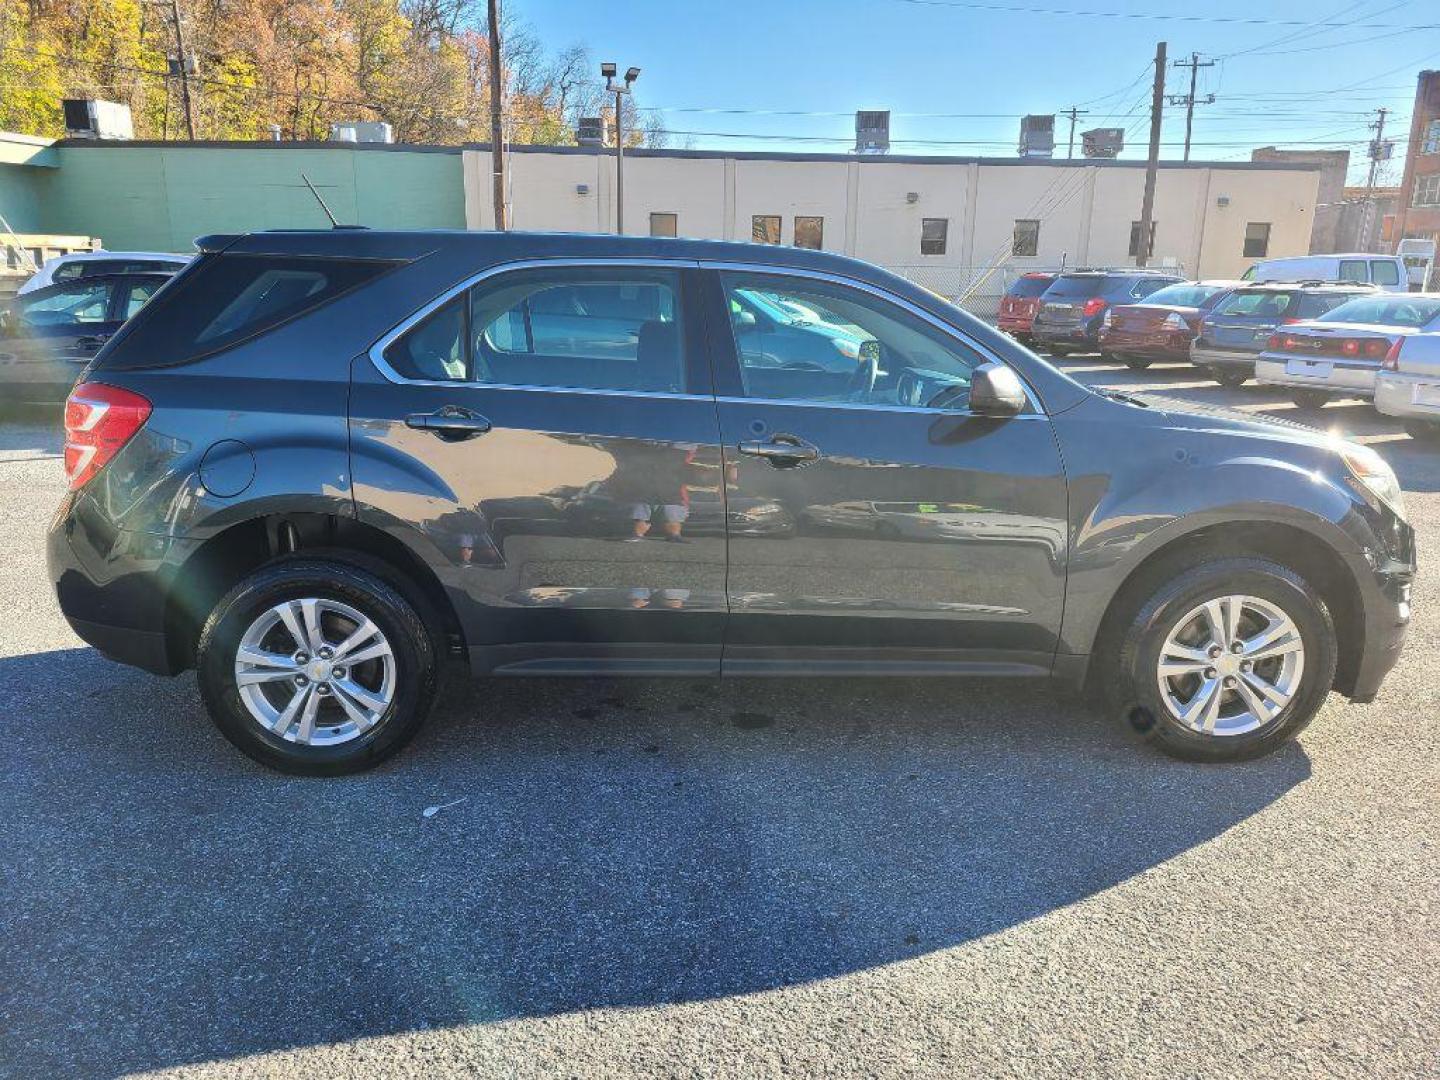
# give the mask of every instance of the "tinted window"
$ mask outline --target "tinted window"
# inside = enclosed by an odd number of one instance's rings
[[[1293,293],[1266,289],[1268,290],[1237,291],[1219,303],[1215,309],[1216,314],[1263,317],[1283,317],[1290,304]]]
[[[1040,223],[1039,219],[1017,219],[1015,222],[1012,243],[1012,254],[1016,256],[1036,256],[1038,252],[1038,242]]]
[[[124,293],[119,316],[122,320],[127,320],[137,314],[165,282],[151,280],[135,282],[123,286]]]
[[[1348,281],[1365,282],[1369,281],[1365,260],[1341,260],[1339,266],[1339,280]]]
[[[1373,283],[1384,286],[1397,285],[1400,281],[1398,269],[1395,263],[1389,260],[1372,260],[1370,264]]]
[[[936,218],[924,218],[922,221],[920,253],[924,255],[941,255],[946,254],[948,234],[948,219]]]
[[[1099,295],[1105,291],[1108,279],[1102,275],[1062,275],[1053,283],[1045,295],[1047,299],[1054,298],[1068,299],[1073,298],[1087,298]]]
[[[387,347],[384,354],[387,363],[398,373],[407,378],[430,381],[463,381],[467,376],[466,335],[466,306],[464,297],[457,297],[427,317]]]
[[[64,262],[54,270],[51,276],[53,281],[58,282],[69,280],[80,277],[85,270],[85,263],[78,261]]]
[[[1265,222],[1247,222],[1242,249],[1242,256],[1249,258],[1262,258],[1267,255],[1271,230],[1271,223]]]
[[[21,304],[24,320],[32,326],[67,326],[105,322],[114,284],[76,282],[53,292],[47,291],[34,299],[22,298]]]
[[[105,355],[102,366],[112,368],[161,366],[199,358],[244,341],[312,310],[391,268],[395,263],[380,261],[225,254],[205,256],[127,326]]]
[[[728,273],[723,276],[745,395],[768,399],[964,408],[973,369],[986,361],[986,357],[889,301],[842,285],[780,276]]]
[[[1137,298],[1147,297],[1172,282],[1162,278],[1141,278],[1134,283],[1130,290],[1130,295]]]
[[[1307,293],[1300,296],[1295,315],[1300,318],[1316,318],[1353,298],[1351,295],[1331,293]]]
[[[1440,299],[1367,296],[1349,299],[1326,312],[1320,319],[1328,321],[1411,327],[1421,327],[1440,317]]]
[[[1020,298],[1031,298],[1040,296],[1048,289],[1053,282],[1053,278],[1023,276],[1013,283],[1007,291],[1007,295]]]
[[[1199,308],[1219,293],[1224,291],[1224,287],[1187,284],[1174,284],[1162,288],[1146,297],[1147,303]]]
[[[475,286],[470,297],[470,338],[474,379],[490,384],[647,392],[681,392],[685,385],[679,279],[676,271],[624,267],[521,271]]]

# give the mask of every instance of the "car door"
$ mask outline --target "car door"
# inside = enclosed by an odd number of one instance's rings
[[[970,372],[995,358],[919,307],[867,284],[799,271],[714,265],[707,268],[707,312],[715,356],[729,527],[728,623],[723,667],[726,672],[804,671],[834,667],[853,672],[1049,669],[1056,646],[1064,595],[1067,494],[1064,473],[1048,419],[1037,406],[1009,419],[982,418],[967,411]],[[747,335],[731,330],[731,297],[741,290],[758,290],[810,308],[860,346],[846,372],[747,352]]]
[[[3,321],[3,334],[0,338],[0,376],[19,395],[61,396],[114,327],[111,314],[115,297],[116,279],[80,279],[40,289],[11,301]]]
[[[703,341],[687,294],[694,288],[694,264],[659,261],[550,262],[502,267],[434,301],[394,330],[352,366],[351,441],[356,505],[360,517],[406,539],[436,571],[455,604],[476,671],[718,673],[725,611],[725,536],[717,417]]]

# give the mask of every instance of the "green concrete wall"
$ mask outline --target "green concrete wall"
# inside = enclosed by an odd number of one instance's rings
[[[465,227],[462,157],[460,153],[273,146],[212,147],[97,144],[59,146],[60,165],[39,205],[48,232],[96,235],[111,250],[190,251],[194,237],[210,233],[245,232],[267,229],[328,227],[328,222],[300,175],[307,175],[342,224],[361,224],[376,228]]]
[[[44,228],[43,197],[56,170],[22,165],[0,163],[0,213],[14,231],[21,233],[36,233],[50,231]]]

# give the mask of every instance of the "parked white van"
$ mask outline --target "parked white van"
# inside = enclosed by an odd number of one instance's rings
[[[1241,275],[1244,280],[1260,282],[1335,281],[1370,282],[1389,292],[1409,292],[1408,275],[1404,260],[1398,256],[1362,253],[1311,255],[1261,260]]]

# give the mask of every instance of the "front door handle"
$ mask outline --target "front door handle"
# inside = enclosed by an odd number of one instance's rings
[[[491,431],[492,425],[490,421],[477,413],[460,407],[448,405],[433,413],[415,413],[405,417],[406,426],[413,429],[428,431],[447,441],[460,441]]]
[[[801,466],[819,459],[821,455],[818,447],[794,436],[781,434],[774,436],[769,441],[749,441],[740,443],[738,449],[741,454],[763,458],[776,468],[788,468]]]

